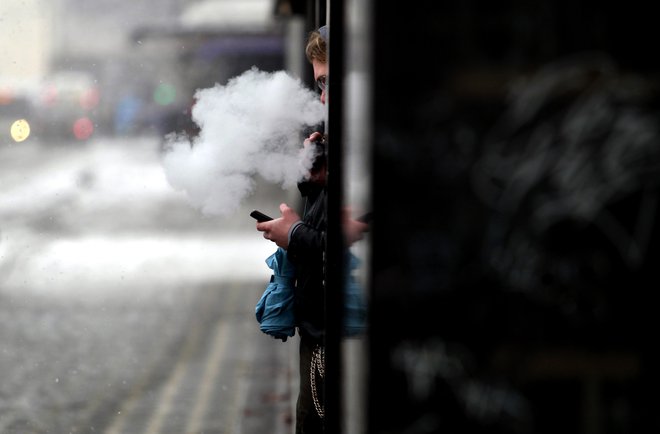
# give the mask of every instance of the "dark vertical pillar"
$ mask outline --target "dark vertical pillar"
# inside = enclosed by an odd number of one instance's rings
[[[314,12],[315,28],[318,28],[327,23],[327,6],[328,0],[309,0],[315,2],[315,7],[312,9]]]
[[[341,434],[342,418],[340,400],[342,393],[341,347],[340,343],[343,320],[344,250],[344,242],[341,219],[341,212],[343,201],[343,129],[342,120],[344,108],[342,98],[344,75],[344,3],[340,0],[328,1],[329,49],[329,63],[327,103],[328,109],[328,121],[326,126],[328,137],[328,190],[327,217],[328,221],[326,255],[326,374],[325,391],[326,433]]]

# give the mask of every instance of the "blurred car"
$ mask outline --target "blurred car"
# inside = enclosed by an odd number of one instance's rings
[[[42,82],[39,93],[35,102],[35,128],[42,140],[55,139],[71,139],[83,141],[88,139],[94,134],[95,126],[95,113],[100,101],[100,94],[99,89],[94,79],[90,74],[79,71],[61,71],[46,77]]]
[[[21,120],[29,125],[33,117],[32,97],[28,89],[23,86],[15,84],[5,84],[0,84],[0,143],[9,143],[14,141],[18,142],[27,139],[28,136],[18,137],[15,132],[12,135],[12,125]]]

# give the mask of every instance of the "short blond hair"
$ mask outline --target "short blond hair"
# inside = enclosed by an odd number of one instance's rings
[[[305,52],[307,58],[310,63],[314,60],[324,63],[328,62],[327,61],[327,46],[326,42],[318,30],[313,30],[315,31],[310,32],[307,43]]]

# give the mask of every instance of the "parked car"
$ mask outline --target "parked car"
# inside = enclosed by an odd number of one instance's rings
[[[25,125],[29,126],[33,119],[33,115],[32,98],[28,89],[21,85],[4,83],[0,85],[0,143],[20,142],[27,139],[30,131],[26,131]],[[12,128],[17,122],[21,122],[23,126],[19,135],[15,126],[12,135]]]
[[[94,134],[95,126],[95,113],[100,101],[100,94],[99,89],[93,77],[88,73],[77,71],[60,71],[45,78],[40,86],[40,90],[35,102],[35,129],[42,138],[47,138],[87,140]]]

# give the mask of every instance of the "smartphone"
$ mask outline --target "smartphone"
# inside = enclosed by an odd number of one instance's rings
[[[273,218],[269,216],[264,214],[257,210],[255,210],[250,213],[250,216],[254,218],[259,222],[263,222],[273,220]]]

